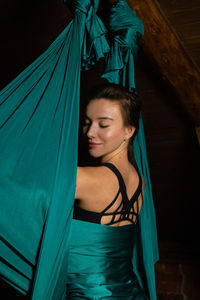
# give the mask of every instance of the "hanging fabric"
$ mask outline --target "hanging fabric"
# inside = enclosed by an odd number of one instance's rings
[[[0,264],[1,277],[23,294],[30,293],[33,300],[62,299],[64,294],[67,263],[68,244],[75,190],[77,161],[80,85],[80,74],[81,68],[89,68],[95,61],[104,56],[104,53],[110,51],[105,38],[105,28],[96,14],[99,1],[85,0],[64,1],[72,8],[74,15],[73,19],[46,51],[1,91],[0,96],[0,195],[1,200],[0,225],[2,236],[0,251],[3,258]]]
[[[139,125],[139,130],[134,140],[133,147],[133,152],[138,168],[144,179],[145,183],[145,188],[143,206],[139,216],[139,223],[137,247],[134,249],[133,260],[134,271],[137,275],[141,284],[147,292],[151,300],[155,300],[156,296],[155,277],[154,264],[158,261],[159,257],[157,235],[155,211],[152,194],[150,177],[147,157],[144,131],[142,118],[141,114]],[[110,30],[113,37],[113,40],[110,52],[107,56],[106,63],[105,72],[102,77],[106,78],[109,82],[119,84],[127,87],[131,91],[136,91],[135,83],[134,70],[135,62],[138,55],[139,39],[144,33],[144,29],[142,21],[137,18],[136,14],[128,5],[125,0],[119,0],[111,7],[110,24]]]
[[[105,28],[96,14],[99,1],[81,0],[64,1],[74,10],[74,18],[65,29],[46,51],[7,86],[0,92],[0,142],[0,195],[1,199],[0,222],[2,237],[0,250],[2,255],[1,270],[2,278],[25,295],[31,291],[32,299],[36,300],[63,299],[65,291],[65,278],[67,271],[67,260],[70,229],[74,199],[77,160],[80,78],[80,68],[88,69],[97,60],[103,56],[109,49],[104,36]],[[135,158],[146,183],[144,202],[140,217],[140,224],[138,236],[138,247],[134,255],[134,265],[142,284],[146,286],[151,300],[155,299],[155,283],[153,265],[158,259],[157,239],[155,218],[144,136],[143,126],[141,117],[140,122],[140,128],[133,145]],[[111,22],[111,30],[116,33],[107,64],[105,76],[110,82],[120,83],[127,86],[131,89],[135,89],[134,76],[134,62],[137,52],[138,38],[143,32],[143,25],[124,1],[119,1],[112,7]]]

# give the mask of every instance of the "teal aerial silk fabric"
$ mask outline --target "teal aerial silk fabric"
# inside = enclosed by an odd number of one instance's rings
[[[105,38],[105,28],[96,13],[99,1],[81,0],[77,1],[66,1],[74,11],[74,18],[46,51],[0,92],[0,100],[0,190],[1,207],[0,214],[0,226],[2,236],[0,250],[3,258],[0,269],[2,278],[24,294],[31,293],[33,300],[62,299],[65,287],[65,276],[67,269],[68,240],[72,216],[76,179],[78,140],[80,77],[81,68],[88,67],[110,50]]]
[[[73,219],[72,221],[68,269],[67,284],[67,299],[85,299],[89,300],[98,299],[102,299],[145,300],[149,299],[140,285],[137,277],[133,272],[132,258],[133,254],[133,248],[137,241],[137,227],[135,224],[120,226],[111,226],[99,224]]]
[[[133,268],[139,279],[141,284],[145,289],[152,300],[156,299],[155,278],[154,265],[159,259],[155,212],[152,194],[150,177],[147,157],[144,131],[142,118],[141,114],[139,125],[139,130],[134,140],[133,147],[133,152],[138,168],[144,179],[145,183],[145,188],[143,206],[140,213],[139,218],[138,240],[134,249],[133,258]],[[113,36],[113,40],[111,50],[107,56],[104,77],[110,82],[126,86],[131,91],[136,91],[134,73],[134,66],[138,53],[139,39],[144,33],[144,29],[142,21],[138,19],[135,13],[127,4],[125,0],[118,0],[111,10],[110,21],[110,30]]]
[[[0,264],[1,277],[23,294],[30,293],[33,300],[65,299],[65,286],[68,262],[72,217],[76,179],[80,88],[80,75],[81,69],[88,69],[110,49],[105,38],[106,29],[96,14],[99,1],[85,0],[65,0],[64,2],[71,7],[74,13],[73,19],[64,30],[45,52],[0,92],[0,197],[1,201],[0,220],[0,225],[2,236],[0,249],[3,259]],[[137,246],[133,263],[135,270],[142,284],[147,290],[151,300],[156,299],[155,293],[154,264],[158,259],[157,240],[155,218],[147,158],[143,126],[141,118],[140,129],[133,144],[135,157],[146,184],[144,201],[140,216],[140,224],[137,236]],[[116,32],[114,40],[108,56],[104,77],[111,82],[120,83],[127,86],[131,89],[135,89],[134,78],[134,62],[138,48],[138,39],[144,29],[142,23],[124,1],[119,1],[112,7],[111,18],[111,31]],[[121,16],[117,23],[116,15]]]

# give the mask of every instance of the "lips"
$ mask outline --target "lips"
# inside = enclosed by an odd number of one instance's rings
[[[89,142],[89,147],[92,148],[98,147],[98,146],[102,144],[98,143],[93,143]]]

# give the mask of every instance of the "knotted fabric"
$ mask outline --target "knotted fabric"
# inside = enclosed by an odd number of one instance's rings
[[[128,5],[125,0],[119,0],[113,5],[111,9],[110,20],[110,31],[112,35],[113,39],[110,51],[106,58],[106,64],[105,71],[103,77],[107,79],[110,82],[127,86],[131,90],[135,90],[134,68],[138,53],[139,47],[139,39],[144,32],[143,22],[136,16],[136,14]]]

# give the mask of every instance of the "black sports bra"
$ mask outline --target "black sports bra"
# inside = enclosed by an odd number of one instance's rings
[[[113,171],[117,177],[119,182],[119,189],[114,199],[103,211],[99,212],[95,212],[86,210],[81,208],[75,203],[73,215],[73,218],[76,219],[94,223],[98,223],[101,224],[101,220],[103,216],[112,216],[111,221],[103,225],[111,225],[122,221],[129,220],[132,224],[136,224],[137,222],[139,208],[138,204],[138,200],[140,193],[142,196],[142,200],[143,202],[142,187],[142,180],[141,176],[139,172],[137,172],[139,177],[139,183],[137,189],[129,201],[126,191],[126,187],[123,179],[121,174],[117,168],[112,164],[108,163],[101,164],[107,167]],[[115,211],[111,212],[105,212],[110,209],[117,199],[120,193],[122,194],[121,202]],[[134,209],[134,204],[137,200],[137,210]],[[133,221],[134,215],[135,217],[135,221]]]

